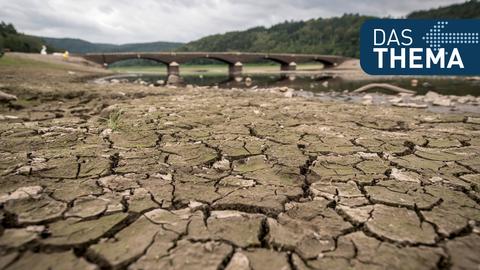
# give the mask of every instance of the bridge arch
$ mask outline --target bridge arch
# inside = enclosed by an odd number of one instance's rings
[[[133,60],[138,59],[152,61],[154,62],[163,64],[168,66],[170,64],[168,63],[155,57],[149,56],[144,56],[136,57],[132,55],[125,55],[127,56],[113,57],[105,57],[105,59],[103,61],[104,64],[110,65],[115,63],[129,60]]]
[[[170,64],[166,62],[161,60],[154,57],[146,57],[142,56],[138,58],[135,59],[142,59],[146,60],[155,61],[155,62],[163,64],[167,66]]]
[[[136,58],[132,57],[133,58],[118,59],[110,61],[104,64],[104,67],[118,72],[122,72],[126,69],[132,68],[137,69],[137,67],[140,67],[140,70],[146,71],[150,69],[160,72],[166,72],[168,68],[168,64],[158,60],[158,59],[147,57]]]
[[[276,63],[280,64],[280,70],[283,71],[292,71],[296,70],[297,64],[297,62],[292,59],[287,59],[279,57],[271,56],[266,55],[263,59],[275,62]]]
[[[239,61],[236,59],[232,59],[231,57],[220,55],[214,55],[216,54],[211,55],[207,53],[203,55],[194,55],[190,57],[187,59],[183,59],[182,64],[191,61],[199,60],[203,59],[208,60],[212,60],[223,63],[228,65],[228,71],[229,75],[234,76],[240,75],[242,72],[243,67],[243,63]]]
[[[177,75],[179,74],[179,70],[178,65],[176,67],[175,63],[167,63],[167,62],[157,58],[158,57],[150,56],[144,56],[140,55],[136,56],[132,55],[121,55],[123,56],[115,57],[104,57],[102,60],[104,63],[105,68],[109,68],[116,64],[127,61],[132,60],[145,60],[149,62],[153,62],[159,64],[160,64],[165,67],[168,74],[172,74]],[[142,65],[141,62],[140,65]]]
[[[322,64],[323,64],[323,68],[331,68],[337,65],[336,64],[336,63],[329,61],[328,61],[324,59],[312,59],[313,61],[318,62]]]
[[[193,57],[191,60],[203,59],[214,60],[224,63],[228,65],[234,64],[236,62],[229,59],[223,58],[224,57],[215,56],[211,56],[207,54],[205,56],[201,56]]]
[[[281,65],[286,65],[290,64],[290,62],[285,60],[274,57],[267,56],[263,58],[263,59],[267,60],[272,61]]]

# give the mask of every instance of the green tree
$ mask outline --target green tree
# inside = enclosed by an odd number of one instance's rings
[[[15,28],[12,23],[6,24],[7,23],[3,22],[4,21],[0,22],[0,33],[5,34],[17,34],[17,32]]]
[[[40,52],[43,43],[41,39],[31,36],[20,33],[16,30],[12,23],[8,23],[8,24],[2,21],[0,24],[0,46],[2,54],[4,49],[8,49],[12,51],[21,52]]]

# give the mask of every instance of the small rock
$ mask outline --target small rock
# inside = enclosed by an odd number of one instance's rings
[[[43,225],[31,225],[26,227],[26,231],[31,232],[41,233],[41,232],[45,231],[45,226]]]
[[[121,99],[125,97],[127,95],[123,92],[119,91],[117,92],[113,92],[111,95],[111,96],[114,100],[116,98]]]
[[[378,158],[378,154],[376,153],[359,152],[358,152],[358,155],[363,158],[365,159]]]
[[[203,207],[204,205],[203,203],[195,201],[190,201],[188,205],[189,209],[190,208],[192,212],[197,210]]]
[[[219,185],[224,186],[230,186],[247,187],[251,187],[255,185],[255,181],[253,180],[247,179],[243,179],[238,177],[232,176],[228,176],[230,177],[223,178],[219,183]]]
[[[221,171],[226,171],[230,170],[230,161],[226,159],[221,159],[223,160],[218,161],[213,164],[213,168],[218,170]]]
[[[152,106],[151,105],[148,109],[148,113],[153,113],[157,111],[156,107]]]
[[[452,102],[449,98],[432,91],[428,91],[424,98],[425,103],[426,102],[430,102],[434,105],[441,106],[451,106],[453,105]]]
[[[471,102],[475,102],[476,98],[470,95],[466,95],[468,96],[463,96],[457,97],[457,102],[461,104],[463,104]]]
[[[433,183],[441,182],[444,180],[440,177],[436,176],[432,177],[428,180]]]
[[[441,98],[443,99],[438,99],[432,102],[433,105],[442,106],[446,106],[448,107],[453,105],[451,100],[450,100],[446,98]]]
[[[371,99],[366,99],[361,102],[363,105],[369,105],[373,104],[373,100]]]
[[[16,120],[20,118],[16,116],[6,115],[0,115],[0,120]]]
[[[408,172],[402,171],[396,168],[392,168],[392,170],[390,176],[392,178],[401,181],[412,182],[419,183],[421,182],[419,178],[420,176],[417,174],[412,172]]]
[[[100,136],[101,134],[101,137],[106,138],[110,135],[112,134],[112,129],[108,128],[109,129],[105,129],[101,132]]]
[[[389,102],[394,103],[394,104],[399,103],[403,101],[403,98],[401,97],[392,97],[394,98],[390,98],[389,101]]]
[[[208,242],[204,244],[204,247],[206,251],[211,252],[214,250],[213,244],[212,242]]]
[[[363,96],[362,99],[367,100],[372,100],[373,98],[373,96],[369,94],[367,94]]]
[[[294,92],[293,89],[289,89],[288,91],[284,93],[284,97],[291,98],[294,96]]]
[[[247,270],[251,269],[249,265],[249,261],[247,256],[240,252],[236,252],[231,259],[225,270]]]
[[[429,106],[426,104],[410,103],[393,103],[392,106],[401,107],[418,108],[426,108]]]
[[[14,95],[8,94],[2,91],[0,91],[0,102],[7,102],[13,100],[17,100],[18,98]]]
[[[480,118],[476,117],[468,117],[466,121],[468,123],[476,124],[480,124]]]
[[[168,181],[172,181],[173,179],[173,178],[172,174],[168,173],[169,174],[165,174],[155,173],[157,174],[153,174],[152,177],[161,178],[163,180]]]

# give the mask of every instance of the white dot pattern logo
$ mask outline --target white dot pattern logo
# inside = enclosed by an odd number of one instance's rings
[[[435,51],[443,47],[444,44],[479,44],[480,39],[479,38],[479,33],[477,32],[461,33],[463,32],[443,32],[443,28],[444,30],[448,24],[448,21],[438,21],[436,25],[433,26],[422,38],[429,46],[431,48]]]

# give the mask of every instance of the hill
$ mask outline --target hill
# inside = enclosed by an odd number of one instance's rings
[[[357,48],[359,41],[358,31],[365,20],[373,18],[356,14],[347,14],[340,17],[325,19],[320,18],[306,21],[290,22],[286,22],[275,25],[269,28],[262,27],[258,27],[242,31],[229,32],[225,34],[208,36],[199,40],[189,43],[178,49],[182,51],[233,51],[256,52],[278,52],[301,53],[313,53],[343,55],[358,57],[359,55]]]
[[[67,50],[72,53],[83,53],[106,52],[138,52],[161,51],[170,51],[180,47],[185,44],[182,43],[170,42],[162,42],[140,43],[125,44],[119,45],[114,44],[98,43],[93,43],[83,40],[79,39],[65,38],[55,38],[41,37],[47,45],[64,50]]]
[[[261,27],[252,28],[245,31],[237,31],[208,36],[189,43],[177,50],[181,51],[233,51],[256,52],[312,53],[341,55],[359,58],[359,31],[363,22],[374,17],[363,16],[356,14],[346,14],[340,17],[312,19],[307,21],[287,22],[275,25],[269,28]],[[405,16],[409,18],[480,18],[480,3],[475,0],[463,3],[424,11],[417,11]]]

